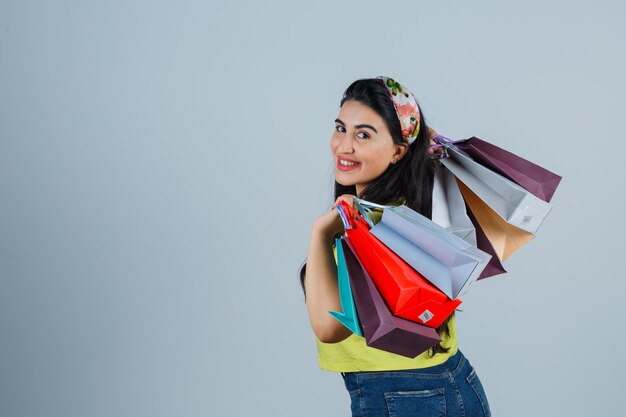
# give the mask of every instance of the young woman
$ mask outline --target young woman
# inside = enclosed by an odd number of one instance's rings
[[[427,126],[422,112],[413,95],[396,81],[385,76],[354,81],[344,92],[330,145],[335,165],[335,202],[332,208],[321,215],[313,222],[307,260],[300,272],[310,322],[316,337],[319,364],[322,369],[341,373],[350,396],[352,416],[490,416],[489,405],[482,385],[473,367],[458,348],[453,313],[437,330],[443,340],[439,344],[413,359],[366,346],[364,338],[354,334],[327,312],[341,310],[337,281],[337,269],[334,252],[334,238],[344,230],[336,205],[343,200],[350,204],[355,196],[368,201],[388,205],[404,204],[430,218],[434,174],[429,139],[437,133]]]

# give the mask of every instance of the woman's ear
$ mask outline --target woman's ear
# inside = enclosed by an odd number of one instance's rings
[[[394,164],[403,158],[404,156],[407,152],[409,148],[408,144],[404,143],[400,144],[395,144],[395,149],[394,153],[392,157],[392,164]]]

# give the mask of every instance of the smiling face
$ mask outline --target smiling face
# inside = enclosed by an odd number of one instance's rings
[[[345,186],[356,185],[357,196],[374,180],[380,176],[389,166],[389,164],[397,161],[403,157],[408,148],[408,144],[395,144],[383,118],[371,108],[357,101],[349,100],[344,103],[335,122],[335,129],[330,142],[330,146],[335,162],[335,181]]]

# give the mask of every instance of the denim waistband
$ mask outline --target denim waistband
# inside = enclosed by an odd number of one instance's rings
[[[466,360],[465,356],[463,354],[460,349],[457,349],[457,352],[449,358],[441,365],[450,370],[451,373],[456,376],[460,371],[464,364]]]
[[[342,373],[341,374],[345,381],[347,374],[356,376],[357,380],[361,380],[378,377],[382,374],[386,376],[413,376],[428,379],[434,379],[447,378],[450,372],[454,377],[460,372],[467,360],[459,348],[456,353],[447,359],[444,363],[424,368],[420,368],[400,370],[374,371],[366,371]]]

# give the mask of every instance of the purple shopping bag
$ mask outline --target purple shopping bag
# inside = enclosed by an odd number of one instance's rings
[[[549,203],[562,177],[548,170],[510,152],[476,137],[472,137],[465,140],[455,141],[454,145],[465,152],[477,162],[486,167],[491,169],[508,178],[539,198]]]
[[[373,281],[361,263],[347,236],[341,240],[349,278],[360,322],[367,346],[408,357],[413,358],[424,352],[441,341],[440,335],[433,328],[408,320],[394,316],[382,297]]]

